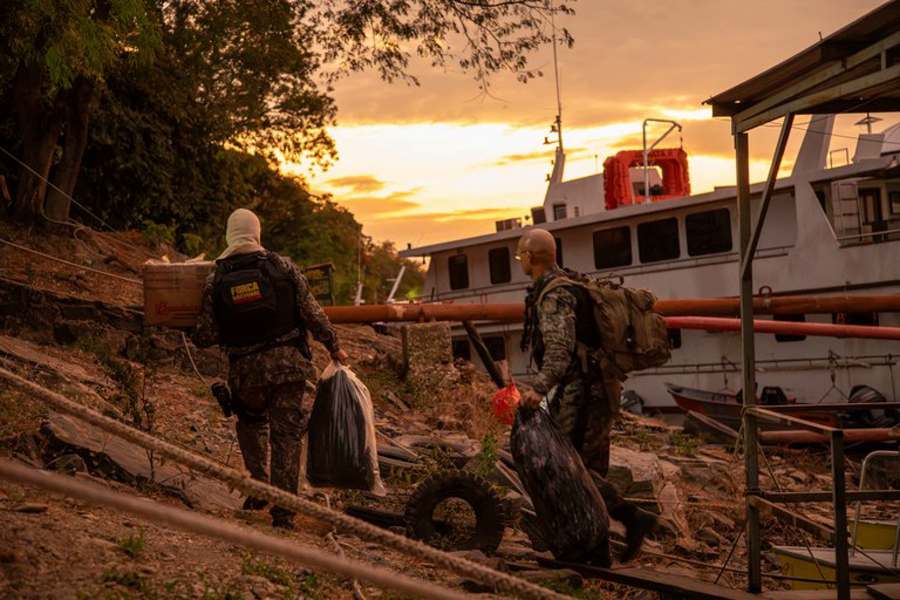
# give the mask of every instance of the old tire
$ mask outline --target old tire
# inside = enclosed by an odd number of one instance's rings
[[[501,541],[506,522],[506,517],[503,505],[490,483],[475,474],[458,470],[451,470],[434,474],[419,485],[407,502],[405,518],[408,536],[449,550],[480,550],[487,553],[495,552]],[[474,513],[475,519],[474,529],[466,539],[458,540],[446,540],[439,522],[434,521],[434,512],[438,505],[447,499],[459,499],[469,505]]]

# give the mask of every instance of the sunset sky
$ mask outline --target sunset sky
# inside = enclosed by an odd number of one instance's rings
[[[480,97],[474,80],[455,69],[437,71],[423,64],[412,69],[421,81],[420,87],[383,83],[374,75],[361,73],[339,83],[335,91],[339,125],[331,130],[341,156],[329,171],[309,173],[304,165],[286,165],[286,170],[305,174],[315,191],[331,193],[336,201],[352,210],[368,235],[413,246],[491,232],[497,219],[520,216],[543,200],[553,147],[542,144],[556,111],[550,48],[532,57],[532,64],[543,69],[544,77],[523,85],[505,73],[493,78],[493,98]],[[564,133],[568,157],[566,179],[592,174],[608,155],[625,148],[640,148],[641,119],[648,117],[676,119],[684,125],[684,145],[690,156],[690,173],[694,193],[734,183],[732,140],[727,119],[713,119],[702,101],[794,54],[882,3],[878,0],[635,0],[624,2],[581,0],[573,3],[578,15],[558,20],[575,36],[575,47],[560,51]],[[751,134],[752,179],[764,179],[778,127],[763,127]],[[836,130],[851,136],[858,132],[851,117],[843,117]],[[784,165],[789,168],[803,131],[796,131]],[[852,155],[853,140],[834,140],[832,148],[848,146]],[[678,145],[676,136],[664,145]]]

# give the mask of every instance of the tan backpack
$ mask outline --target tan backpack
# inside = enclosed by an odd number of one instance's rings
[[[605,376],[621,380],[626,378],[627,373],[662,366],[672,357],[665,319],[653,309],[657,299],[652,292],[642,289],[629,288],[609,278],[595,278],[585,277],[578,279],[559,277],[548,284],[539,297],[538,302],[551,290],[561,286],[576,286],[585,290],[592,303],[593,313],[600,340],[600,347],[585,349],[599,365]]]

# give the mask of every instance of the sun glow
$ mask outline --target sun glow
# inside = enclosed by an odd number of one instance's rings
[[[286,163],[282,169],[288,173],[304,173],[314,191],[332,194],[334,200],[354,212],[369,234],[379,239],[391,239],[403,246],[492,232],[494,220],[527,215],[530,208],[543,204],[547,175],[551,171],[555,144],[542,144],[549,131],[541,127],[522,127],[503,123],[465,124],[443,123],[341,126],[331,130],[341,156],[333,168],[323,173],[307,174],[301,165]],[[604,159],[622,149],[640,149],[641,121],[636,120],[601,124],[593,127],[566,128],[563,133],[567,159],[566,180],[601,173]],[[699,154],[691,156],[692,189],[697,193],[734,182],[734,167],[731,157]],[[754,177],[765,173],[765,164],[751,166]],[[672,136],[661,146],[677,146],[679,138]],[[672,109],[672,115],[691,112]],[[720,133],[728,136],[727,126]]]

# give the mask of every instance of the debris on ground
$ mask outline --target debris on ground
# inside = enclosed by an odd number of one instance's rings
[[[383,499],[361,490],[304,489],[303,493],[394,532],[410,535],[577,598],[640,598],[642,592],[585,578],[573,571],[548,569],[539,561],[551,555],[531,542],[523,524],[522,512],[535,509],[510,455],[510,427],[497,422],[490,402],[497,388],[478,366],[451,358],[447,324],[424,323],[378,331],[369,326],[337,326],[341,342],[374,404],[379,468],[389,494]],[[242,467],[231,420],[222,415],[208,385],[225,374],[226,360],[218,350],[197,350],[177,331],[142,327],[139,289],[87,272],[77,276],[49,261],[22,259],[0,248],[0,365],[118,420],[235,468]],[[349,582],[217,542],[185,534],[72,499],[0,481],[0,597],[344,598],[352,591]],[[702,580],[714,581],[727,557],[731,557],[719,583],[743,588],[746,551],[743,532],[743,462],[731,435],[703,439],[656,418],[623,412],[614,430],[610,478],[628,499],[661,516],[662,526],[633,565],[666,570]],[[24,393],[0,381],[0,454],[35,467],[51,469],[122,491],[232,519],[271,532],[265,513],[238,510],[243,499],[223,485],[149,455],[145,451],[50,410]],[[159,252],[131,234],[90,235],[76,239],[51,235],[29,238],[35,248],[132,278],[146,256]],[[802,491],[829,488],[831,475],[823,449],[766,448],[761,468],[763,488]],[[341,535],[339,543],[346,555],[472,592],[485,590],[434,566],[349,535]],[[773,545],[816,544],[832,522],[827,505],[799,504],[790,509],[804,516],[806,527],[792,527],[774,513],[763,513],[766,549]],[[333,552],[331,528],[298,516],[296,532],[275,534]],[[896,508],[875,503],[864,505],[864,518],[888,517]],[[321,373],[331,359],[324,347],[313,344],[314,362]],[[860,458],[848,459],[848,485],[858,485]],[[613,520],[610,533],[614,545],[622,541],[623,529]],[[368,598],[390,597],[379,590],[362,585]],[[778,572],[777,563],[767,557],[763,571]],[[3,231],[4,236],[23,241],[15,231]],[[777,580],[768,587],[787,587]]]

